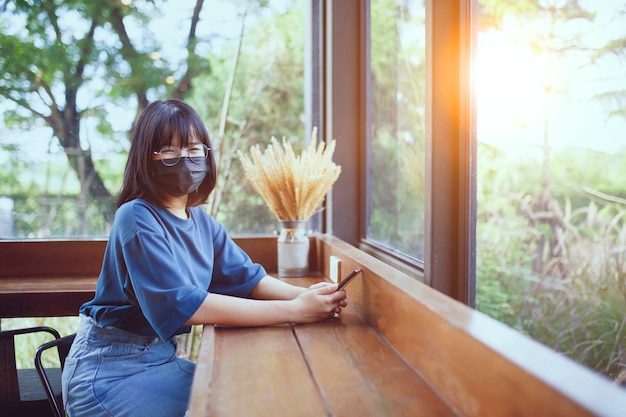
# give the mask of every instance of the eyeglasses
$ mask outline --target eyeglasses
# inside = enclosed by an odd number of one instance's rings
[[[177,164],[182,156],[182,152],[185,151],[192,162],[196,163],[200,163],[206,159],[208,155],[209,147],[203,144],[194,144],[188,148],[181,148],[173,146],[168,146],[164,147],[159,151],[154,151],[153,154],[161,156],[161,162],[167,166],[173,166]]]

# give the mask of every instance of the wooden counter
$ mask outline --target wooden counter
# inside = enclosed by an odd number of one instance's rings
[[[0,241],[0,318],[11,317],[39,317],[74,316],[78,314],[78,307],[83,303],[93,298],[106,244],[106,240],[83,240],[43,241],[32,240],[28,241]]]
[[[331,236],[317,235],[311,238],[311,278],[293,279],[305,286],[330,275],[330,255],[341,259],[342,275],[358,267],[364,271],[347,289],[350,304],[339,318],[308,325],[240,329],[208,326],[204,328],[190,403],[191,416],[308,416],[427,416],[506,417],[510,416],[619,417],[626,415],[626,389],[483,314],[453,300],[400,271]],[[80,241],[14,242],[0,241],[0,317],[75,315],[82,300],[92,297],[106,241]],[[269,271],[276,271],[276,237],[234,239],[238,244]]]
[[[92,276],[44,277],[13,278],[5,277],[0,277],[0,318],[21,317],[43,317],[76,316],[78,312],[78,307],[93,298],[96,286],[97,275]]]
[[[414,416],[417,409],[424,416],[455,416],[455,414],[433,390],[364,320],[354,308],[346,308],[339,318],[331,318],[315,324],[253,328],[229,328],[209,326],[204,327],[190,405],[192,416],[334,416]],[[299,279],[299,283],[310,285],[312,279]]]
[[[332,236],[322,235],[313,240],[313,267],[324,276],[330,276],[329,256],[341,259],[342,275],[358,267],[364,271],[347,289],[350,306],[342,314],[341,318],[308,325],[242,329],[205,327],[190,402],[191,417],[214,416],[443,416],[498,417],[537,416],[588,417],[593,416],[624,417],[626,408],[626,389],[483,314],[453,300],[399,271]]]

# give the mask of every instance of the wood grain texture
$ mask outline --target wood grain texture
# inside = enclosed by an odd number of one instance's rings
[[[9,277],[13,278],[26,277],[65,276],[97,276],[100,270],[107,240],[67,240],[49,241],[25,240],[23,241],[0,241],[0,277]]]
[[[9,277],[13,278],[26,277],[65,276],[91,276],[99,274],[107,240],[54,240],[50,241],[28,240],[17,240],[15,241],[0,241],[0,277]],[[252,260],[265,266],[268,271],[277,271],[277,250],[276,237],[237,237],[232,240],[248,253]]]
[[[205,326],[190,403],[191,416],[245,415],[250,416],[373,416],[452,416],[456,415],[409,364],[378,336],[355,309],[347,307],[339,318],[331,318],[314,324],[240,329],[209,326]],[[305,287],[324,279],[319,273],[305,278],[281,278],[288,282]]]
[[[312,378],[293,334],[291,325],[256,328],[215,328],[213,371],[208,398],[208,414],[200,414],[214,417],[243,415],[248,416],[309,416],[313,417],[326,415],[326,409]]]
[[[368,322],[460,415],[473,417],[534,416],[623,416],[626,409],[626,391],[599,375],[492,319],[436,291],[413,278],[396,270],[332,236],[318,236],[318,253],[324,254],[320,267],[324,273],[328,273],[327,257],[337,255],[348,269],[360,266],[363,270],[362,279],[350,284],[348,291],[350,303],[362,313]]]
[[[342,260],[341,276],[358,267],[364,272],[346,288],[350,305],[340,319],[304,326],[279,326],[256,329],[205,328],[198,366],[193,386],[191,407],[193,416],[236,415],[280,415],[455,415],[473,417],[540,416],[593,416],[622,417],[626,408],[626,391],[604,378],[492,319],[453,300],[358,249],[326,234],[311,237],[311,277],[285,279],[297,285],[307,286],[330,275],[328,258],[333,254]],[[0,317],[76,315],[80,304],[92,297],[106,241],[0,241]],[[270,273],[276,270],[276,237],[234,239],[255,261],[264,264]]]
[[[19,317],[48,317],[77,315],[80,305],[93,298],[107,240],[58,240],[52,241],[20,240],[18,241],[0,241],[0,318]],[[254,261],[264,265],[270,273],[277,270],[277,246],[275,237],[240,237],[233,240],[246,251]]]
[[[213,369],[215,345],[215,326],[209,325],[203,326],[197,362],[193,380],[190,398],[189,410],[192,416],[208,416],[210,412],[211,391],[212,387]]]
[[[340,317],[314,324],[294,327],[298,341],[315,380],[333,416],[360,416],[364,417],[391,416],[454,416],[455,414],[420,375],[413,369],[389,346],[383,341],[353,308],[345,308]]]

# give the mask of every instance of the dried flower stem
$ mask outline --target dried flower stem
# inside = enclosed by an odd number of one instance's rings
[[[279,220],[307,220],[313,215],[340,174],[341,167],[332,162],[332,158],[335,148],[335,140],[331,141],[327,148],[324,143],[317,144],[317,131],[314,127],[310,145],[301,155],[296,156],[290,144],[284,138],[281,145],[274,136],[264,152],[261,151],[259,145],[255,145],[250,148],[250,157],[238,151],[246,177],[267,203],[270,209]]]

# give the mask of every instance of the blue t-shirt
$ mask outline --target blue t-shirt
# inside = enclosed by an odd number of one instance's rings
[[[142,199],[136,199],[121,205],[117,211],[106,249],[94,299],[81,306],[80,313],[93,317],[101,326],[111,326],[145,336],[157,336],[164,340],[168,340],[177,334],[188,332],[191,327],[183,325],[197,310],[209,292],[242,297],[246,297],[266,274],[263,267],[252,262],[248,255],[231,240],[223,227],[200,207],[189,208],[189,219],[181,219],[170,212]]]

